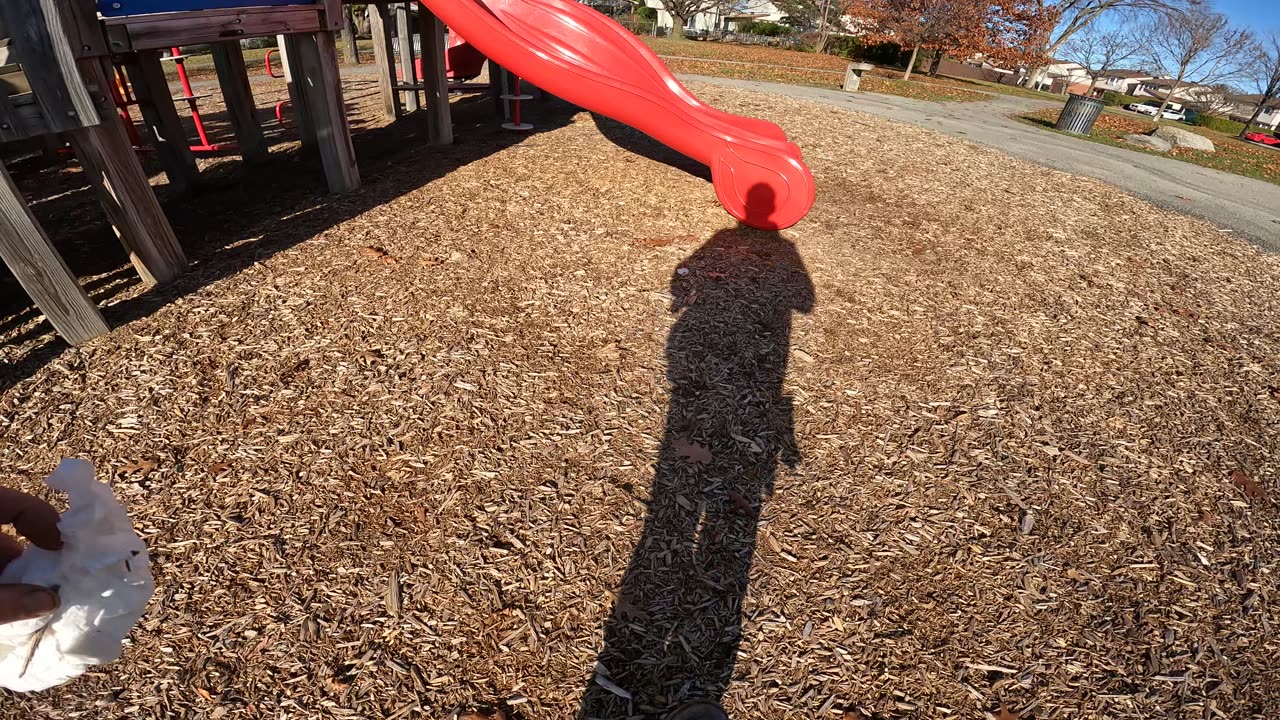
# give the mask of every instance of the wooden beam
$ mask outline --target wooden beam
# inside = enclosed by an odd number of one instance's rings
[[[9,99],[6,89],[0,86],[0,142],[8,142],[17,140],[27,136],[23,130],[21,121]]]
[[[158,158],[175,192],[185,193],[197,183],[199,172],[186,133],[176,109],[161,63],[159,50],[146,50],[138,53],[125,64],[126,72],[143,117],[147,141],[156,149]]]
[[[186,258],[138,160],[121,120],[106,112],[112,101],[104,98],[103,116],[107,118],[101,125],[69,132],[70,141],[86,175],[118,237],[143,281],[148,285],[164,284],[183,273],[187,266]],[[80,63],[86,81],[104,88],[113,74],[105,58],[101,60],[85,60]]]
[[[0,22],[10,37],[16,59],[20,64],[44,118],[46,132],[58,132],[96,124],[100,121],[95,105],[76,67],[76,61],[71,48],[71,38],[64,24],[64,15],[56,0],[2,0],[0,4]]]
[[[435,145],[452,144],[453,138],[448,83],[445,65],[445,54],[447,47],[444,27],[441,21],[422,4],[418,9],[420,27],[423,70],[428,117],[428,142]]]
[[[168,47],[220,42],[225,40],[311,32],[323,29],[328,21],[320,5],[275,6],[215,9],[104,18],[110,51],[117,54],[135,50],[164,49]]]
[[[78,344],[110,331],[106,321],[53,246],[37,222],[4,166],[0,162],[0,257],[57,332],[71,344]]]
[[[58,0],[58,7],[72,53],[77,58],[106,56],[109,52],[103,26],[99,23],[95,0]]]
[[[268,150],[257,115],[241,45],[238,39],[212,45],[212,53],[216,72],[242,158],[248,164],[261,164],[267,160]]]
[[[324,27],[332,31],[338,31],[342,29],[344,21],[345,11],[343,0],[319,0],[323,10],[324,20]]]
[[[382,6],[368,5],[372,41],[374,46],[374,55],[380,96],[383,102],[385,119],[394,120],[402,115],[400,96],[393,88],[395,82],[394,49],[388,19],[388,8]]]
[[[397,42],[399,53],[400,80],[407,85],[415,85],[417,81],[417,76],[410,8],[408,3],[393,6],[393,12],[396,18]],[[416,112],[419,108],[419,100],[417,90],[404,91],[403,100],[405,112]]]
[[[316,138],[330,192],[337,193],[353,191],[359,187],[360,179],[345,109],[335,43],[333,33],[323,31],[298,36],[299,64],[297,69],[301,77],[307,108],[315,127]]]
[[[294,118],[304,148],[313,148],[316,143],[315,127],[310,116],[301,80],[296,70],[300,65],[298,42],[300,36],[292,35],[280,35],[277,40],[283,72],[285,76]]]

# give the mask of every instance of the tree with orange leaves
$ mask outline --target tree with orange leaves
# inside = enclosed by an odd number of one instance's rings
[[[959,57],[968,57],[978,53],[1002,61],[1020,61],[1035,54],[1043,45],[1045,36],[1057,18],[1048,18],[1040,11],[1042,4],[1033,0],[867,0],[864,16],[873,23],[872,37],[895,42],[912,51],[903,79],[909,79],[921,48]]]

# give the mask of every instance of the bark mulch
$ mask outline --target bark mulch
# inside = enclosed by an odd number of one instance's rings
[[[584,114],[539,117],[543,131],[519,140],[492,130],[487,107],[460,114],[456,147],[431,149],[414,121],[381,128],[369,83],[348,89],[357,100],[363,190],[347,197],[324,196],[315,160],[279,151],[270,170],[244,177],[233,162],[210,165],[222,187],[170,206],[196,265],[173,289],[145,294],[126,286],[111,299],[117,330],[76,350],[58,346],[34,318],[5,321],[0,407],[0,473],[28,491],[65,455],[91,459],[124,499],[153,553],[158,593],[121,659],[55,691],[3,698],[0,718],[453,718],[475,709],[521,719],[646,716],[688,697],[722,696],[733,718],[1071,718],[1273,718],[1280,712],[1276,512],[1280,271],[1274,258],[1198,220],[1164,211],[1100,183],[1032,166],[986,149],[861,114],[769,95],[697,86],[708,103],[780,122],[801,146],[819,184],[813,214],[781,235],[734,228],[695,166],[626,129]],[[111,247],[101,222],[85,220],[85,247]],[[100,262],[95,277],[124,277],[119,259]]]

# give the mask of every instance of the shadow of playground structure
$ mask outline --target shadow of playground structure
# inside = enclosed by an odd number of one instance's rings
[[[672,312],[680,314],[668,337],[666,353],[670,392],[669,407],[642,535],[635,548],[604,632],[604,646],[580,706],[580,718],[619,718],[653,714],[687,699],[719,699],[730,681],[742,635],[742,605],[746,593],[762,502],[773,492],[778,461],[794,468],[800,458],[794,436],[791,398],[784,393],[793,312],[810,313],[814,303],[814,289],[796,247],[777,233],[740,226],[719,232],[683,262],[671,278]],[[772,202],[772,191],[763,185],[752,188],[752,202]]]

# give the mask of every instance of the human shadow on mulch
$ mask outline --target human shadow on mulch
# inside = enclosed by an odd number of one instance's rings
[[[328,195],[318,153],[297,149],[273,152],[266,165],[250,168],[232,160],[202,172],[199,189],[185,196],[172,195],[163,184],[156,191],[191,264],[189,271],[171,283],[101,309],[113,328],[148,315],[163,306],[311,238],[329,228],[419,188],[440,177],[526,139],[531,135],[502,130],[487,97],[477,95],[452,102],[456,144],[437,147],[427,146],[427,113],[411,113],[391,125],[357,131],[359,120],[353,117],[353,141],[363,182],[361,189],[344,195]],[[99,303],[139,282],[78,170],[73,165],[26,174],[13,172],[35,213],[70,267]],[[0,264],[0,343],[38,342],[14,362],[0,361],[0,393],[25,379],[69,349],[45,322],[14,332],[38,313],[7,270]],[[567,104],[549,101],[526,108],[540,132],[564,126],[578,110]],[[345,82],[348,91],[361,92],[369,81]],[[222,113],[209,113],[209,127],[220,127]],[[143,154],[144,166],[157,172],[150,154]],[[435,202],[466,202],[467,198],[436,198]],[[106,275],[95,282],[82,279]],[[268,109],[259,110],[265,120]]]
[[[581,703],[579,719],[633,717],[660,713],[688,699],[720,699],[730,681],[742,635],[742,613],[762,507],[774,490],[779,462],[793,468],[801,460],[794,434],[791,398],[784,391],[793,313],[810,313],[815,301],[813,286],[796,247],[777,233],[740,226],[719,232],[679,265],[671,279],[672,312],[680,314],[669,335],[666,352],[670,392],[669,407],[641,538],[635,547],[604,632],[604,647]],[[773,198],[767,187],[756,186],[753,201]]]

